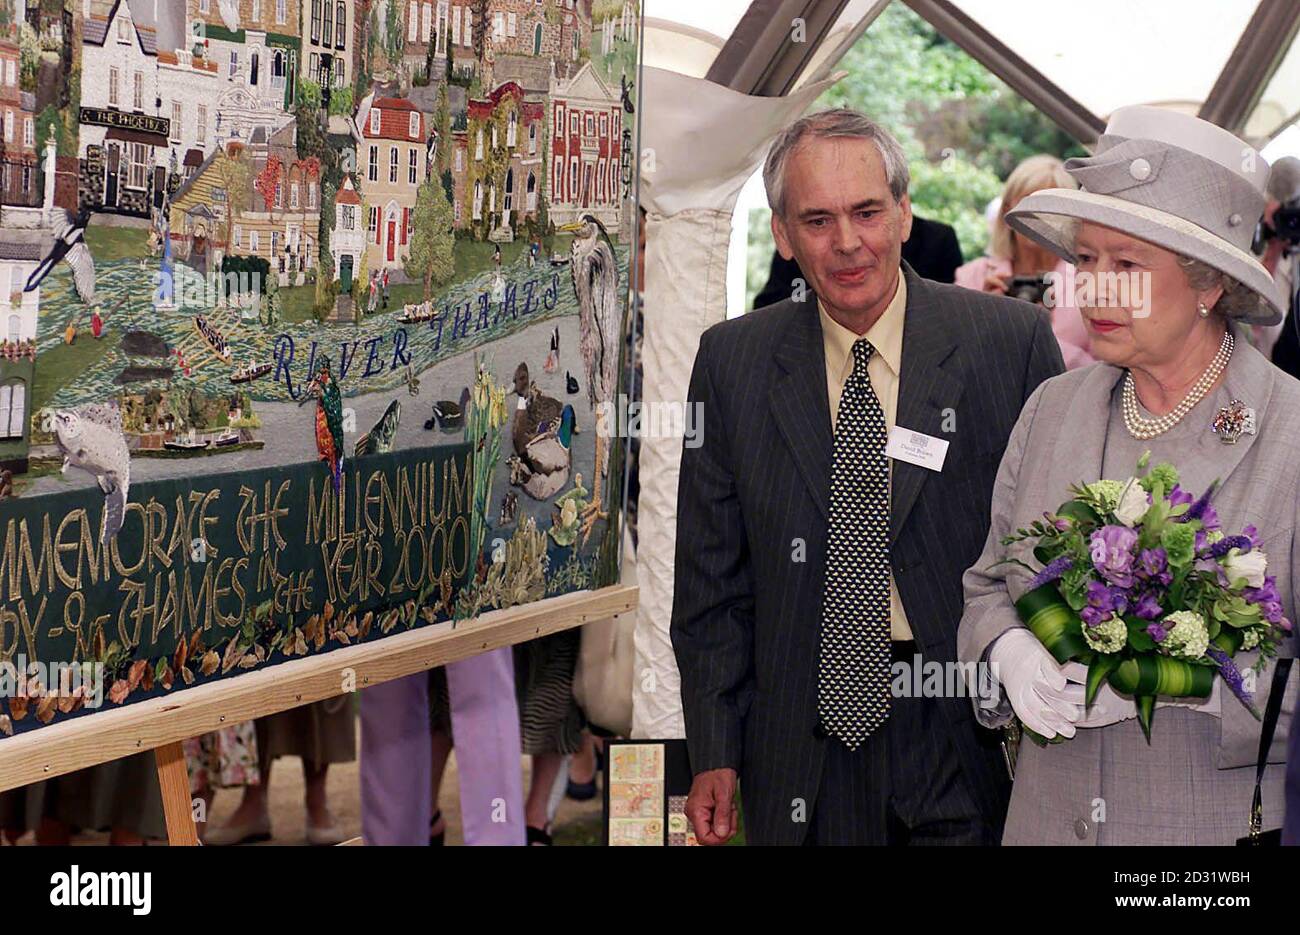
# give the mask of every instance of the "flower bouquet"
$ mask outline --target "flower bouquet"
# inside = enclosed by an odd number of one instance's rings
[[[1137,464],[1138,475],[1125,481],[1104,479],[1071,488],[1071,499],[1029,526],[1003,538],[1002,545],[1034,539],[1033,555],[1044,566],[1038,571],[1016,558],[1004,559],[1035,573],[1025,594],[1014,603],[1021,619],[1059,663],[1074,661],[1087,665],[1086,701],[1090,706],[1104,679],[1116,690],[1134,697],[1140,723],[1149,743],[1156,697],[1203,698],[1209,696],[1216,673],[1258,719],[1251,690],[1254,671],[1242,672],[1232,660],[1238,651],[1259,650],[1258,670],[1293,626],[1283,615],[1274,577],[1267,574],[1267,558],[1252,525],[1237,535],[1224,534],[1211,500],[1216,484],[1198,498],[1180,488],[1178,470],[1165,462],[1147,470],[1149,451]]]

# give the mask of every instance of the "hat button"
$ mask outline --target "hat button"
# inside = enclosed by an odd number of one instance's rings
[[[1135,159],[1130,163],[1129,170],[1131,176],[1138,181],[1146,180],[1151,175],[1151,166],[1148,160],[1140,157]]]

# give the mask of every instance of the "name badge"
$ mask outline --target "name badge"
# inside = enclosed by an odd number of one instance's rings
[[[950,442],[896,425],[890,432],[885,453],[888,457],[935,471],[941,471]]]

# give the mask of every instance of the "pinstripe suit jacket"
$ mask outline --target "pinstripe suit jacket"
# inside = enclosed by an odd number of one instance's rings
[[[826,741],[815,736],[817,675],[833,445],[822,334],[815,296],[809,294],[711,327],[702,337],[687,395],[702,407],[702,444],[682,451],[671,637],[679,667],[689,753],[694,773],[727,766],[739,771],[747,839],[756,843],[800,843],[809,825],[798,820],[798,799],[810,816],[817,800]],[[896,424],[951,441],[941,473],[898,461],[893,463],[890,534],[891,569],[915,639],[927,660],[956,661],[955,633],[962,610],[961,574],[978,558],[988,530],[990,498],[999,461],[1023,403],[1042,381],[1062,371],[1062,359],[1047,316],[1025,303],[919,279],[904,263],[908,289]],[[1001,829],[1009,786],[992,733],[977,727],[969,697],[940,699],[952,744],[974,797],[993,828]]]

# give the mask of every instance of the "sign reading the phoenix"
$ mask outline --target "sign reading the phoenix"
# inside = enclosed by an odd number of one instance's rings
[[[137,114],[129,114],[114,110],[85,107],[80,107],[80,124],[140,131],[167,137],[170,130],[170,120],[166,118]]]

